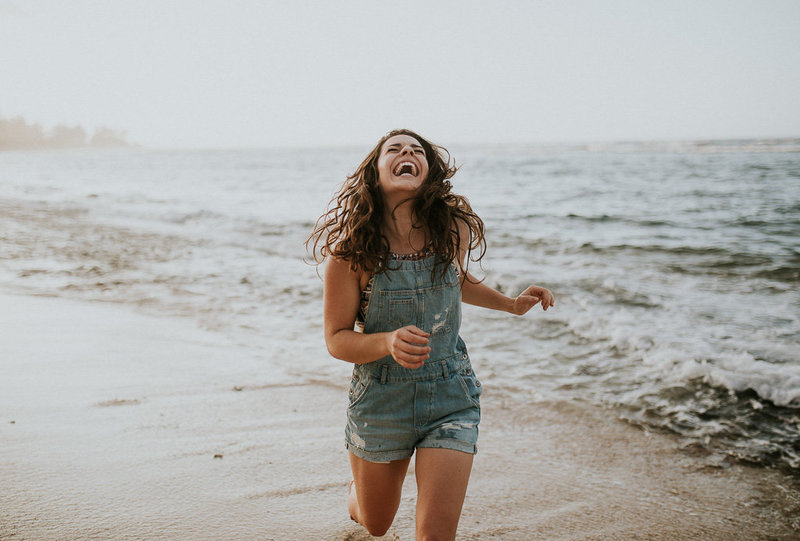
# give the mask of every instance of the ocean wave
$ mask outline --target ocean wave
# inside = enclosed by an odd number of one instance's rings
[[[646,368],[639,371],[640,385],[616,394],[604,393],[605,400],[621,408],[622,417],[637,424],[667,429],[686,439],[682,447],[704,448],[714,462],[728,458],[755,464],[800,468],[800,365],[787,363],[772,363],[757,359],[747,352],[718,352],[711,358],[701,353],[692,358],[676,346],[656,346],[642,357]]]
[[[564,253],[593,254],[603,257],[616,257],[627,255],[646,258],[651,263],[658,262],[657,256],[664,256],[659,268],[672,273],[694,275],[706,275],[730,278],[746,278],[763,279],[796,284],[800,279],[800,264],[796,255],[788,255],[774,246],[775,253],[765,253],[761,251],[745,252],[721,247],[653,244],[623,244],[603,245],[592,242],[560,248]],[[754,250],[763,250],[763,246],[754,246]],[[631,265],[635,265],[635,260],[630,260]],[[619,259],[614,260],[619,265]]]
[[[739,217],[725,223],[726,226],[765,229],[770,229],[787,225],[796,225],[800,224],[800,219],[788,220],[763,219],[750,217]]]
[[[734,253],[724,248],[711,246],[698,246],[682,245],[672,246],[660,244],[625,244],[627,243],[605,245],[594,242],[586,242],[581,244],[568,247],[567,250],[575,252],[594,253],[600,253],[639,252],[655,254],[659,253],[664,254],[680,256],[705,256],[734,255]]]
[[[753,274],[755,277],[790,283],[796,283],[800,282],[800,266],[793,264],[794,265],[783,266],[779,266],[759,271]]]
[[[618,244],[604,245],[593,242],[586,242],[579,245],[568,246],[564,249],[569,253],[614,254],[622,254],[626,253],[648,255],[661,255],[672,256],[681,261],[679,265],[683,265],[687,268],[700,267],[707,269],[765,265],[773,262],[773,258],[766,254],[735,251],[722,247],[710,246],[673,245],[657,244]],[[687,260],[690,257],[694,259]]]
[[[622,416],[638,424],[668,429],[704,448],[717,457],[730,456],[753,463],[800,467],[800,359],[795,338],[798,321],[793,318],[766,328],[756,328],[741,336],[740,324],[759,325],[744,318],[717,317],[700,324],[692,309],[659,297],[660,308],[648,308],[607,301],[632,286],[606,278],[605,282],[587,280],[579,284],[583,291],[561,296],[560,310],[571,310],[564,316],[567,330],[555,338],[557,345],[551,346],[556,364],[537,368],[550,372],[554,392],[571,396],[576,393],[618,407]],[[749,440],[757,435],[762,441],[757,445]],[[537,376],[538,386],[547,380]]]
[[[614,216],[606,214],[598,215],[581,215],[570,213],[565,217],[573,220],[579,220],[591,223],[609,223],[614,222],[630,224],[637,226],[650,227],[676,227],[678,224],[672,221],[647,218],[639,219],[621,216]]]
[[[631,282],[622,282],[613,278],[608,277],[600,279],[588,279],[578,280],[575,285],[597,297],[616,306],[620,306],[635,307],[649,309],[656,309],[664,307],[662,301],[655,294],[639,291],[633,288],[641,285]]]
[[[600,143],[593,143],[585,145],[585,150],[592,152],[647,153],[651,152],[658,153],[706,154],[717,153],[793,153],[800,152],[800,139],[794,138],[779,138],[775,139],[712,140],[690,141],[643,141]]]
[[[784,205],[776,207],[774,211],[780,214],[785,214],[793,216],[796,218],[800,213],[800,201],[791,205]]]
[[[720,226],[724,227],[741,228],[759,230],[767,234],[779,234],[790,235],[796,238],[800,235],[800,212],[799,209],[796,214],[788,214],[787,219],[779,219],[775,217],[770,217],[770,219],[756,218],[750,216],[740,217],[727,221]]]
[[[621,418],[638,425],[666,430],[679,435],[683,440],[679,447],[695,456],[702,456],[705,463],[711,466],[725,467],[731,460],[748,464],[787,468],[794,471],[800,470],[800,432],[797,427],[800,422],[796,409],[775,406],[763,400],[751,390],[735,391],[711,386],[699,378],[680,386],[671,387],[643,397],[635,404],[621,406]]]
[[[215,222],[222,222],[226,221],[230,218],[226,215],[206,209],[200,209],[191,212],[167,215],[164,219],[168,222],[183,225],[190,225],[195,226],[200,222],[206,222],[210,221]]]
[[[761,399],[766,400],[777,406],[800,408],[800,366],[787,364],[777,364],[756,359],[747,352],[729,352],[718,356],[713,361],[705,360],[692,360],[681,364],[676,370],[681,382],[686,382],[699,378],[709,385],[736,392],[750,390],[756,393]]]

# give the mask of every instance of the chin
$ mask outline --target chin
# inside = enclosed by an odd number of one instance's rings
[[[384,191],[409,191],[414,192],[420,189],[423,183],[416,179],[411,180],[409,179],[394,179],[384,187]]]

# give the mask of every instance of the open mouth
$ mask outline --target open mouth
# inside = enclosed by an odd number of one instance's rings
[[[417,166],[413,162],[409,161],[401,161],[395,168],[393,172],[395,176],[401,176],[407,174],[416,177],[418,172]]]

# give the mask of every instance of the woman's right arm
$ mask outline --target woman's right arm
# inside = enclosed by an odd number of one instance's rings
[[[349,263],[341,259],[330,257],[326,263],[324,287],[324,332],[326,344],[330,354],[336,358],[357,364],[365,364],[379,359],[391,354],[398,363],[407,368],[419,368],[428,357],[430,349],[427,345],[429,334],[413,326],[406,326],[391,332],[364,334],[353,330],[360,303],[360,273],[351,269]]]

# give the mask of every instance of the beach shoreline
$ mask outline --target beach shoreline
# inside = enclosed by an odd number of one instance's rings
[[[87,538],[140,539],[370,539],[366,532],[348,519],[344,504],[350,469],[343,443],[347,382],[277,383],[234,358],[242,351],[187,319],[141,314],[127,306],[0,292],[0,374],[0,539],[64,539]],[[600,407],[574,402],[539,402],[523,410],[509,407],[487,384],[482,399],[481,437],[457,539],[796,539],[800,534],[800,494],[797,478],[777,470],[736,464],[714,469],[678,447],[677,438],[628,425]],[[386,539],[413,539],[414,489],[412,462],[398,515]]]

